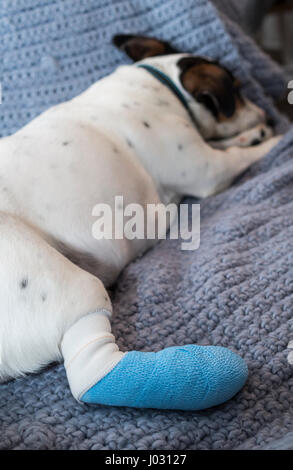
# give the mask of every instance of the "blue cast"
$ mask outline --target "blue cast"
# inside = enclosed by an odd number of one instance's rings
[[[141,352],[133,351],[126,353],[116,367],[86,392],[82,398],[82,402],[109,405],[148,408],[187,410],[201,410],[218,405],[232,398],[243,386],[247,378],[248,372],[246,364],[241,357],[226,348],[210,346],[187,345],[180,347],[171,347],[158,352]]]

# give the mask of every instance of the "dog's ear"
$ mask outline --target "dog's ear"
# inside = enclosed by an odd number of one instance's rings
[[[195,100],[203,104],[217,119],[221,115],[227,118],[232,117],[236,109],[236,99],[238,95],[236,88],[236,82],[232,74],[226,69],[217,63],[204,58],[188,56],[179,60],[177,64],[181,71],[180,78],[183,87],[193,96]]]
[[[190,68],[196,65],[202,64],[205,63],[209,63],[207,60],[201,57],[192,56],[188,56],[180,59],[177,64],[182,73],[182,74],[188,70]]]
[[[177,52],[173,47],[166,42],[159,40],[155,38],[148,37],[135,35],[115,35],[113,38],[113,44],[121,50],[123,50],[134,62],[139,61],[146,58],[175,53]]]
[[[220,104],[218,99],[216,95],[208,90],[204,90],[197,93],[195,97],[198,102],[203,104],[214,116],[216,118],[218,118],[220,111]]]

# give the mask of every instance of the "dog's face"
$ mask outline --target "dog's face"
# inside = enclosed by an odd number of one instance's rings
[[[164,70],[175,83],[187,96],[190,107],[196,119],[200,132],[204,139],[221,139],[231,137],[266,121],[265,112],[242,96],[240,92],[240,84],[230,71],[216,62],[205,58],[180,53],[167,43],[154,38],[130,35],[117,35],[112,39],[115,45],[126,53],[135,62],[142,60],[163,66]]]

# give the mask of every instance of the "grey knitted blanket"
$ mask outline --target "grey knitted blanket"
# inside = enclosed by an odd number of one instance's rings
[[[288,365],[286,347],[293,334],[293,130],[289,130],[282,142],[261,162],[253,167],[227,191],[201,202],[201,248],[194,252],[180,251],[180,241],[163,241],[125,269],[112,293],[115,312],[114,331],[121,349],[156,350],[173,345],[196,343],[226,346],[241,354],[249,365],[249,380],[243,390],[233,399],[217,408],[199,412],[174,412],[80,405],[71,396],[62,365],[52,367],[37,375],[16,380],[0,386],[0,449],[232,449],[293,448],[293,368]],[[279,70],[241,32],[236,24],[216,11],[208,0],[62,0],[1,0],[0,33],[1,78],[3,89],[3,103],[0,107],[1,135],[8,135],[52,104],[71,98],[126,59],[108,43],[114,32],[137,32],[158,35],[183,49],[213,56],[229,66],[244,83],[246,94],[266,109],[275,121],[279,130],[287,128],[287,123],[275,110],[272,99],[283,91],[283,83]]]

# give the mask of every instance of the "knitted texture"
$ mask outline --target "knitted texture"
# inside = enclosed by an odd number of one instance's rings
[[[0,137],[10,134],[52,105],[67,100],[80,93],[98,79],[112,71],[120,64],[125,62],[126,58],[111,46],[111,37],[118,32],[139,32],[151,35],[155,34],[162,38],[170,41],[180,49],[210,56],[219,59],[233,71],[244,83],[246,94],[270,112],[272,118],[277,117],[270,101],[251,74],[250,68],[239,54],[216,15],[213,6],[206,0],[184,0],[180,3],[175,0],[136,0],[132,2],[124,0],[43,0],[2,0],[0,6],[0,54],[2,61],[0,70],[3,93],[3,102],[0,108]],[[265,91],[271,94],[277,89],[280,94],[283,89],[281,75],[272,66],[271,61],[258,50],[254,48],[253,65],[258,71],[256,80],[270,76],[265,85]],[[247,41],[241,34],[238,41],[247,49]],[[248,54],[252,54],[251,46]]]
[[[245,20],[245,16],[247,9],[250,5],[252,0],[243,0],[239,1],[231,0],[213,0],[214,5],[221,11],[222,11],[232,20],[240,25],[242,25],[243,24]]]
[[[292,308],[293,304],[292,264],[293,260],[293,131],[290,131],[279,146],[265,159],[254,167],[229,190],[201,203],[201,247],[195,252],[181,252],[180,241],[163,241],[125,269],[112,295],[115,312],[114,332],[122,350],[158,351],[164,347],[195,343],[229,347],[245,359],[249,368],[249,379],[243,390],[229,402],[214,409],[200,412],[179,412],[81,405],[71,396],[63,366],[54,367],[39,374],[0,385],[0,449],[205,449],[268,448],[277,435],[279,440],[287,434],[286,449],[292,447],[293,415],[293,369],[287,362],[286,345],[293,336]],[[267,108],[282,129],[286,127],[286,121],[278,115],[269,96],[282,88],[282,78],[267,58],[248,41],[237,27],[218,13],[207,0],[99,0],[2,0],[0,18],[3,100],[0,110],[2,135],[10,134],[50,105],[70,98],[127,59],[109,44],[112,34],[120,32],[138,32],[157,35],[186,50],[215,57],[230,67],[245,84],[245,92],[256,102]]]

